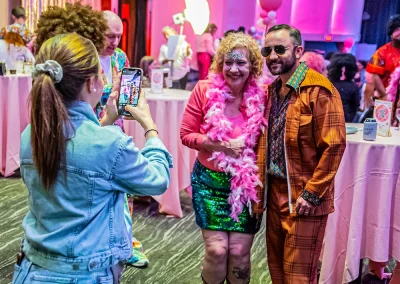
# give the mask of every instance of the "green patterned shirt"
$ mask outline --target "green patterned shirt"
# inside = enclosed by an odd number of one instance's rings
[[[284,145],[286,115],[292,91],[297,90],[304,79],[305,78],[308,67],[303,61],[298,67],[295,72],[290,78],[286,84],[291,89],[281,104],[279,101],[279,93],[282,83],[281,79],[279,78],[273,82],[272,88],[273,92],[270,96],[272,101],[271,105],[271,109],[269,117],[268,138],[268,168],[267,170],[268,174],[284,179],[287,179],[286,170],[285,152]]]

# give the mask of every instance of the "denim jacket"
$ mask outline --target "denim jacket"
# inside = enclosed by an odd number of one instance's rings
[[[148,139],[142,151],[135,147],[131,137],[126,136],[119,127],[113,126],[101,127],[90,105],[84,102],[75,102],[67,108],[74,131],[67,143],[66,164],[65,170],[60,168],[56,182],[52,189],[46,190],[42,187],[38,174],[34,167],[30,142],[31,130],[30,124],[22,134],[20,155],[21,161],[21,176],[29,191],[29,210],[23,221],[26,238],[22,247],[27,258],[34,263],[46,269],[63,273],[78,273],[104,269],[130,257],[132,249],[131,235],[124,222],[124,194],[145,195],[160,195],[166,191],[170,178],[169,168],[172,167],[172,158],[159,138]]]

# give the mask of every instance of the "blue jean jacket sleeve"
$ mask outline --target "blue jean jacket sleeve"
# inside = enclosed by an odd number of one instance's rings
[[[112,169],[112,177],[119,187],[115,189],[131,194],[138,195],[160,195],[165,192],[168,187],[170,180],[170,175],[169,168],[172,168],[172,157],[159,138],[153,138],[147,139],[145,146],[142,150],[138,149],[133,142],[131,137],[127,137],[122,139],[119,151]]]

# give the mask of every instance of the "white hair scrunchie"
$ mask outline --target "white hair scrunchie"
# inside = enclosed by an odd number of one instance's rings
[[[34,68],[33,67],[32,76],[33,78],[37,77],[40,74],[47,74],[50,76],[54,83],[58,83],[62,80],[63,76],[63,71],[62,67],[57,61],[51,60],[47,60],[45,63],[41,64],[36,64]]]

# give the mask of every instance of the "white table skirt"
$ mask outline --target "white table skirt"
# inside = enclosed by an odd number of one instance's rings
[[[188,148],[182,145],[179,134],[180,127],[184,111],[191,92],[183,90],[169,89],[164,89],[164,94],[151,94],[149,89],[144,89],[148,105],[149,104],[151,113],[154,121],[157,126],[159,132],[159,136],[173,157],[174,167],[171,171],[171,181],[168,189],[163,195],[152,197],[160,203],[160,212],[179,217],[183,217],[179,195],[180,191],[190,187],[190,176],[196,156],[196,151]],[[124,120],[125,133],[132,137],[137,147],[142,148],[145,143],[144,131],[140,125],[135,121]]]

